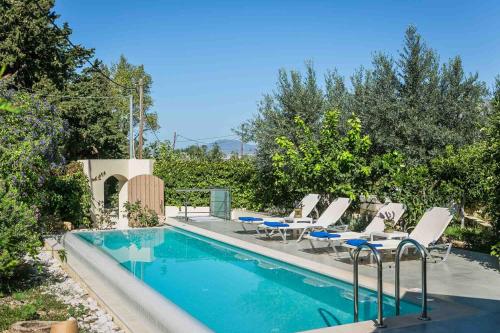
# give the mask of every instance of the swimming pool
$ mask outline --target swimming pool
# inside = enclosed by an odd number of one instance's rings
[[[195,234],[174,228],[155,228],[123,231],[93,232],[81,232],[76,235],[105,252],[136,277],[216,332],[294,332],[349,323],[353,322],[352,284],[335,279]],[[360,320],[376,319],[376,292],[366,289],[360,289]],[[388,316],[394,315],[394,298],[384,296],[384,313]],[[418,313],[419,307],[412,303],[402,302],[401,314]]]

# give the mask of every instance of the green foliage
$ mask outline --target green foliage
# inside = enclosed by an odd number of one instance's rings
[[[413,163],[426,161],[440,154],[448,144],[458,148],[475,142],[479,137],[479,130],[484,123],[485,108],[483,100],[487,92],[484,83],[478,80],[477,74],[466,76],[463,69],[461,59],[456,57],[440,67],[437,54],[425,44],[415,27],[411,26],[406,31],[403,50],[396,61],[388,55],[377,53],[372,60],[373,70],[359,69],[353,77],[353,90],[351,107],[347,111],[357,113],[366,127],[366,132],[372,138],[374,152],[384,153],[396,150],[404,154]]]
[[[121,55],[117,63],[114,63],[109,70],[113,80],[126,88],[121,87],[114,85],[110,86],[112,96],[127,96],[132,94],[134,106],[133,109],[133,124],[137,127],[140,117],[138,84],[141,78],[143,81],[144,92],[143,99],[143,105],[145,112],[145,116],[144,131],[159,130],[158,119],[158,115],[150,110],[153,105],[153,100],[151,96],[151,89],[153,81],[151,75],[147,73],[143,65],[134,65],[130,63],[124,55]],[[123,128],[124,132],[128,134],[129,118],[129,99],[120,98],[114,100],[114,108],[120,119],[120,124]],[[124,147],[126,147],[126,141],[123,141]]]
[[[306,72],[304,76],[298,71],[287,72],[283,69],[279,71],[277,86],[274,93],[265,95],[259,106],[258,114],[252,121],[249,135],[257,144],[258,149],[256,157],[256,165],[258,169],[258,181],[261,186],[257,190],[257,195],[263,202],[277,206],[288,205],[296,199],[297,193],[286,192],[286,188],[276,186],[276,179],[273,166],[272,157],[279,149],[276,138],[285,137],[295,144],[299,144],[300,130],[296,125],[295,118],[300,117],[305,124],[315,133],[319,132],[320,121],[326,106],[322,90],[318,86],[315,72],[311,64],[306,63]]]
[[[60,17],[53,10],[54,0],[8,0],[0,2],[0,11],[2,15],[0,22],[0,63],[7,65],[6,73],[14,78],[14,84],[26,88],[30,88],[44,77],[61,89],[65,82],[75,74],[75,69],[81,66],[85,58],[93,55],[93,50],[87,49],[80,45],[73,49],[67,40],[73,32],[65,22],[60,29],[54,27],[51,23]]]
[[[173,150],[167,145],[162,145],[158,150],[154,167],[154,174],[164,180],[165,184],[165,201],[166,205],[173,205],[180,206],[184,204],[184,194],[175,193],[175,189],[186,188],[230,188],[232,195],[232,203],[233,207],[259,208],[259,199],[255,197],[255,189],[258,184],[256,180],[256,171],[254,159],[248,157],[241,159],[233,157],[226,160],[218,158],[200,157]],[[190,204],[196,206],[208,206],[210,197],[206,194],[194,193],[189,196]]]
[[[340,196],[346,196],[356,200],[361,194],[366,194],[366,184],[371,172],[367,157],[371,143],[369,137],[361,135],[361,124],[358,118],[353,116],[347,121],[347,134],[341,135],[339,127],[339,111],[329,111],[325,115],[320,127],[319,138],[312,130],[299,116],[295,120],[300,133],[296,144],[286,137],[279,137],[275,140],[281,149],[273,155],[273,164],[278,186],[285,187],[290,187],[286,192],[291,192],[295,189],[301,189],[301,195],[308,193],[317,193],[329,195],[331,199]]]
[[[140,201],[134,203],[126,202],[124,206],[127,212],[127,216],[129,220],[129,226],[134,227],[153,227],[159,225],[159,220],[158,216],[154,210],[143,207]]]
[[[36,85],[37,92],[42,96],[48,95],[47,101],[56,107],[67,124],[68,128],[67,138],[64,142],[64,154],[68,160],[73,160],[89,158],[122,158],[126,156],[126,147],[128,127],[128,112],[125,114],[116,112],[117,104],[119,100],[129,101],[125,96],[117,96],[113,94],[112,84],[101,75],[90,69],[85,69],[67,83],[64,90],[60,90],[44,81]],[[103,72],[109,75],[109,71],[104,65],[96,63],[95,67],[100,67]]]
[[[37,226],[37,222],[34,211],[29,205],[18,200],[15,191],[8,193],[3,186],[0,189],[0,285],[9,284],[14,275],[16,269],[22,262],[26,254],[32,255],[36,254],[41,243],[36,232]]]
[[[55,321],[67,320],[69,315],[79,320],[88,315],[88,311],[84,309],[81,305],[77,307],[65,304],[59,300],[56,295],[50,294],[45,291],[43,286],[33,285],[33,281],[29,286],[11,294],[3,295],[0,294],[0,331],[5,331],[14,323],[20,321],[32,320]]]
[[[491,255],[495,256],[499,258],[500,258],[500,241],[498,242],[494,245],[492,246],[491,251]]]
[[[68,221],[72,223],[75,228],[90,227],[90,214],[91,196],[88,178],[84,175],[82,165],[78,162],[72,162],[59,170],[54,176],[49,178],[46,184],[46,189],[50,194],[46,196],[47,200],[44,204],[44,213],[51,216],[54,220],[61,221]]]
[[[488,195],[486,203],[488,211],[491,217],[497,240],[500,239],[500,155],[500,76],[496,78],[496,85],[491,102],[492,110],[486,131],[486,145],[487,149],[485,155],[484,161],[491,172],[486,180],[488,191]]]
[[[445,231],[445,236],[452,240],[456,240],[464,242],[465,248],[483,252],[487,252],[491,251],[491,248],[494,241],[494,233],[492,229],[479,226],[473,227],[467,227],[463,228],[458,225],[454,225],[449,227]]]
[[[59,145],[65,134],[63,122],[58,116],[53,108],[34,99],[30,96],[22,93],[13,93],[5,89],[3,79],[0,83],[0,96],[7,101],[22,111],[17,113],[4,112],[0,114],[0,173],[0,280],[8,282],[12,277],[15,270],[23,261],[26,254],[35,255],[40,245],[39,237],[42,232],[48,229],[49,224],[54,222],[47,214],[52,193],[46,185],[52,180],[63,161],[59,151]]]

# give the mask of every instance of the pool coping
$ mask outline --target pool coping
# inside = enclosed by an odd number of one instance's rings
[[[352,284],[353,282],[353,275],[351,271],[341,269],[336,267],[330,266],[277,250],[226,235],[188,224],[170,218],[165,220],[165,225],[187,231],[249,251],[305,269],[343,281]],[[445,296],[428,294],[434,301],[430,305],[432,308],[431,316],[433,321],[446,320],[458,317],[474,315],[480,313],[478,309],[451,301]],[[374,321],[370,320],[354,323],[341,325],[311,330],[307,331],[309,333],[319,333],[370,332],[379,331],[374,326]],[[401,328],[424,324],[426,321],[419,320],[415,314],[394,317],[384,317],[385,323],[390,325],[390,328]],[[416,293],[406,288],[400,287],[401,299],[418,304],[420,303],[419,297],[420,293]],[[370,290],[376,290],[377,280],[373,278],[359,274],[359,285]],[[395,285],[387,282],[383,282],[383,293],[394,297]]]

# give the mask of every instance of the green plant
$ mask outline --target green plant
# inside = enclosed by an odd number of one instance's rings
[[[36,219],[33,210],[26,204],[17,200],[16,196],[12,193],[7,193],[0,187],[0,283],[3,287],[11,283],[17,268],[23,261],[26,254],[34,256],[37,252],[38,248],[41,244],[36,229]]]
[[[490,228],[482,227],[478,226],[472,227],[467,227],[463,228],[458,225],[453,225],[448,227],[445,231],[445,236],[451,240],[454,240],[463,242],[466,249],[483,252],[487,253],[491,251],[491,247],[495,240],[494,231]]]
[[[67,262],[67,253],[65,249],[62,249],[57,251],[58,256],[62,263],[63,261],[63,263]]]
[[[47,199],[44,204],[45,213],[50,215],[54,220],[61,221],[70,221],[76,228],[89,227],[91,223],[90,216],[91,196],[88,178],[84,175],[81,163],[74,161],[56,171],[54,175],[47,180],[45,187],[50,194],[46,197]]]
[[[316,135],[311,127],[307,125],[300,117],[296,117],[295,122],[301,133],[298,144],[284,136],[276,138],[276,142],[280,148],[273,156],[273,166],[278,186],[287,187],[298,189],[303,193],[313,192],[328,195],[332,199],[338,196],[346,196],[352,199],[356,199],[362,194],[366,194],[368,180],[371,173],[371,168],[368,162],[368,154],[371,143],[369,137],[362,135],[361,124],[358,118],[353,115],[347,122],[347,131],[345,135],[341,133],[339,123],[341,113],[335,109],[326,113],[321,125],[320,134]]]
[[[135,203],[125,202],[124,206],[127,212],[127,216],[129,220],[129,226],[134,227],[153,227],[159,225],[159,218],[157,214],[154,210],[142,206],[140,201],[136,201]]]
[[[499,258],[500,258],[500,242],[497,242],[496,244],[492,246],[490,254],[493,256],[495,256]]]
[[[189,155],[185,152],[175,151],[168,145],[164,144],[157,148],[158,152],[155,157],[154,174],[165,181],[165,201],[166,205],[180,206],[184,205],[185,193],[176,193],[176,189],[185,188],[230,188],[232,196],[232,207],[253,209],[261,207],[262,200],[255,194],[261,184],[257,179],[257,172],[255,159],[250,157],[241,158],[215,159],[210,158],[205,155]],[[189,193],[188,198],[189,204],[193,206],[209,206],[209,195],[205,193]]]

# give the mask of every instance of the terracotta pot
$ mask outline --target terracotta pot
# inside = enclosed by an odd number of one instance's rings
[[[53,324],[50,330],[50,333],[78,333],[78,326],[77,322],[74,318],[70,318],[69,320]]]

